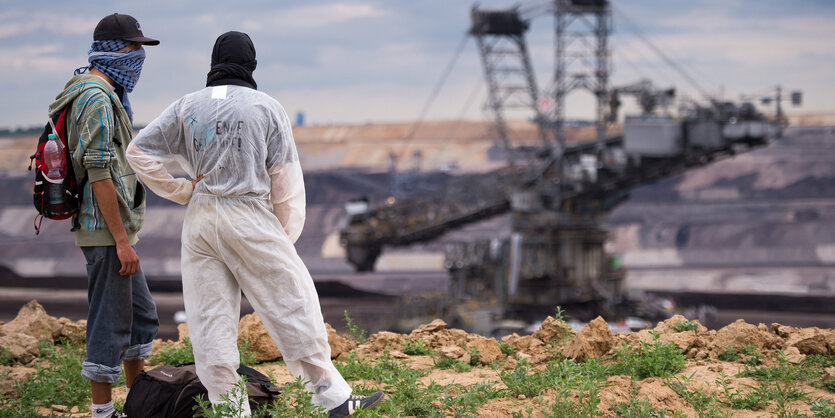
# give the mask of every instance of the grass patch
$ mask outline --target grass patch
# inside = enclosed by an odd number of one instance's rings
[[[398,376],[398,379],[385,387],[386,397],[374,410],[365,411],[361,414],[354,414],[358,417],[404,416],[427,417],[440,417],[446,415],[437,407],[437,402],[444,392],[445,387],[431,381],[428,385],[417,380],[419,376],[412,374]]]
[[[752,366],[756,366],[762,363],[763,358],[764,360],[764,355],[757,350],[755,346],[749,344],[744,346],[743,347],[743,353],[746,357],[743,361],[743,363]]]
[[[816,418],[835,418],[835,403],[824,399],[820,399],[810,403],[810,410],[814,413]]]
[[[817,354],[813,355],[808,355],[804,360],[804,364],[810,364],[821,369],[831,367],[835,367],[835,355],[824,355]]]
[[[801,416],[794,406],[804,402],[809,404],[808,416],[835,418],[835,405],[831,399],[812,399],[803,389],[811,385],[832,390],[833,382],[822,383],[822,369],[835,366],[832,355],[807,356],[801,364],[791,364],[783,358],[767,367],[761,366],[762,355],[754,346],[728,347],[745,367],[736,377],[751,377],[757,382],[744,386],[723,374],[712,384],[696,387],[692,379],[679,375],[685,364],[684,354],[672,344],[661,343],[656,333],[652,342],[643,342],[637,347],[621,346],[607,359],[592,358],[580,363],[570,359],[555,360],[543,368],[534,369],[525,359],[519,359],[513,369],[503,370],[496,364],[491,365],[501,380],[465,385],[454,383],[442,385],[424,378],[431,371],[413,369],[385,352],[378,358],[361,359],[357,353],[350,353],[334,363],[358,395],[366,395],[378,390],[386,391],[386,398],[373,410],[356,412],[355,417],[413,416],[428,417],[474,417],[479,415],[479,408],[494,399],[505,398],[502,403],[515,403],[507,413],[513,416],[578,417],[596,417],[604,414],[622,417],[682,417],[685,413],[653,407],[648,398],[638,396],[638,386],[633,384],[632,396],[612,405],[609,411],[599,411],[602,395],[608,376],[629,375],[636,381],[652,376],[666,377],[666,384],[691,406],[699,417],[727,417],[747,410],[778,417]],[[18,382],[17,397],[0,398],[0,418],[39,416],[39,408],[53,405],[78,406],[83,414],[89,407],[89,384],[79,373],[84,354],[84,346],[61,345],[53,347],[47,344],[35,365],[37,371],[28,382]],[[314,406],[303,382],[297,380],[280,386],[281,393],[276,401],[253,412],[253,416],[271,415],[277,417],[323,417],[328,415]],[[482,355],[474,347],[467,350],[468,362],[440,357],[421,339],[404,341],[404,353],[411,355],[431,355],[437,367],[465,371],[481,366]],[[193,360],[191,341],[186,339],[183,347],[159,349],[153,358],[157,363],[176,364]],[[197,415],[209,418],[234,415],[236,411],[211,408],[203,398],[203,410]],[[243,364],[254,364],[254,358],[245,341],[240,348]],[[517,352],[512,346],[500,343],[503,354],[508,355]],[[114,386],[124,385],[121,379]]]
[[[722,404],[735,409],[762,410],[766,407],[771,399],[766,386],[762,385],[755,387],[748,385],[744,385],[751,390],[744,393],[738,389],[730,387],[730,380],[723,372],[715,383],[722,389],[718,399]]]
[[[526,361],[519,361],[514,369],[500,372],[500,378],[514,396],[523,395],[530,397],[540,394],[546,390],[553,388],[572,390],[580,393],[581,400],[585,399],[587,403],[592,402],[600,403],[597,394],[602,382],[610,375],[611,368],[601,363],[599,359],[594,358],[582,363],[577,363],[572,360],[567,359],[549,364],[543,372],[533,372]],[[559,409],[559,405],[550,405],[554,408]]]
[[[473,346],[475,347],[472,347],[469,353],[470,357],[469,365],[473,366],[477,366],[481,365],[481,355],[477,347]]]
[[[755,346],[749,344],[739,348],[738,348],[733,345],[728,346],[718,357],[720,361],[735,362],[741,359],[744,364],[751,366],[755,366],[759,365],[764,357],[764,355],[759,352]]]
[[[179,347],[165,347],[159,350],[147,360],[148,364],[153,365],[171,365],[175,366],[190,363],[194,363],[193,347],[189,337],[183,337],[183,346]],[[249,349],[249,340],[243,340],[238,346],[239,355],[241,364],[248,366],[256,364],[256,354]]]
[[[652,344],[642,341],[640,347],[634,348],[624,344],[616,349],[615,356],[617,361],[613,367],[617,374],[629,375],[638,381],[648,377],[666,377],[677,373],[684,368],[686,358],[684,352],[671,343],[663,343],[659,340],[659,335],[655,332],[654,336],[655,340]]]
[[[732,415],[721,410],[719,402],[713,394],[706,391],[702,387],[691,390],[687,387],[687,383],[692,379],[692,375],[689,377],[683,377],[679,376],[671,378],[667,378],[666,383],[669,387],[692,406],[697,413],[699,417],[711,417],[720,418],[731,417]]]
[[[500,372],[500,378],[507,387],[510,392],[514,395],[535,396],[551,386],[546,376],[542,373],[533,373],[526,361],[519,361],[512,370]]]
[[[477,408],[492,399],[504,396],[508,392],[496,388],[493,384],[488,382],[467,386],[456,384],[444,386],[434,382],[424,383],[418,380],[426,373],[401,366],[386,355],[375,361],[360,362],[350,354],[346,359],[336,363],[339,370],[347,380],[369,379],[381,383],[386,394],[384,400],[373,410],[359,411],[353,415],[359,418],[365,417],[402,416],[437,417],[456,416],[475,416]],[[376,387],[354,386],[354,393],[364,395],[380,389]],[[470,368],[470,366],[457,360],[460,365]]]
[[[831,393],[835,393],[835,379],[825,382],[820,380],[822,377],[822,370],[829,367],[835,367],[835,356],[829,355],[808,355],[802,363],[803,367],[808,369],[807,381],[809,381],[813,386],[827,390]]]
[[[443,387],[440,403],[445,413],[441,416],[476,416],[477,408],[490,400],[502,397],[507,393],[500,389],[496,388],[494,384],[485,382],[469,386],[465,386],[457,384],[449,385]]]
[[[618,417],[629,418],[662,418],[666,417],[667,410],[659,410],[653,407],[646,396],[644,399],[630,398],[628,402],[619,402],[612,406],[612,410]]]
[[[544,371],[531,373],[526,363],[520,362],[512,371],[500,373],[501,378],[513,395],[524,395],[528,397],[539,396],[547,390],[552,389],[556,391],[553,396],[549,394],[546,398],[538,398],[543,408],[542,414],[547,417],[594,417],[599,415],[598,408],[601,401],[599,394],[606,378],[611,373],[611,368],[601,363],[599,359],[590,359],[583,363],[577,363],[569,359],[549,363]]]
[[[0,347],[0,365],[9,366],[14,365],[15,361],[14,357],[8,347]]]
[[[510,345],[503,342],[500,342],[500,349],[503,355],[508,356],[509,356],[517,352],[516,348]]]
[[[821,376],[821,369],[815,370],[813,363],[805,362],[798,365],[791,364],[782,357],[777,365],[757,367],[747,367],[736,375],[739,377],[748,377],[765,382],[783,382],[804,381],[811,382]]]
[[[40,344],[41,356],[34,365],[35,372],[25,381],[17,381],[15,389],[16,397],[0,397],[0,417],[16,417],[39,416],[38,408],[56,405],[61,405],[71,408],[78,405],[83,412],[88,409],[90,392],[89,381],[83,378],[80,373],[86,347],[80,344],[72,344],[66,341],[56,346],[42,340]]]
[[[194,359],[193,348],[189,337],[182,338],[183,346],[179,347],[163,347],[148,359],[148,363],[154,365],[162,364],[167,365],[177,365],[187,363],[193,363]]]
[[[797,388],[794,381],[790,382],[783,382],[778,379],[772,380],[760,379],[758,387],[744,385],[751,390],[743,394],[739,389],[730,389],[728,376],[721,375],[716,384],[723,389],[718,399],[721,403],[735,409],[763,410],[770,405],[776,405],[776,416],[796,416],[796,411],[789,408],[788,403],[794,401],[807,399],[808,394]]]
[[[385,384],[393,383],[404,379],[411,376],[418,378],[426,374],[426,372],[410,368],[402,365],[386,353],[375,361],[370,361],[360,360],[358,356],[354,353],[349,353],[344,360],[335,361],[334,364],[338,370],[346,380],[370,380]]]
[[[699,329],[699,325],[696,321],[680,320],[673,324],[672,329],[677,332],[696,331]]]
[[[244,339],[238,346],[240,361],[241,365],[250,366],[255,365],[257,361],[256,359],[257,357],[255,353],[250,350],[249,345],[250,344],[248,340]]]
[[[446,357],[442,357],[434,362],[434,367],[441,369],[454,369],[459,372],[467,372],[472,368],[471,364],[455,359]]]
[[[422,339],[415,340],[408,340],[404,343],[404,347],[403,352],[408,355],[427,355],[431,354],[431,350],[427,347],[425,341]]]
[[[727,362],[734,362],[739,359],[741,354],[734,345],[729,345],[718,357],[719,360]]]
[[[328,416],[327,412],[314,405],[311,400],[311,395],[305,388],[305,383],[300,377],[293,382],[289,382],[279,386],[280,393],[273,402],[262,405],[255,410],[251,411],[253,417],[318,417],[323,418]],[[238,407],[234,408],[229,405],[229,396],[225,394],[221,397],[227,402],[214,408],[203,395],[196,396],[197,407],[194,416],[198,418],[218,418],[241,417],[243,413],[242,408]],[[246,390],[245,381],[241,380],[235,385],[237,390]]]

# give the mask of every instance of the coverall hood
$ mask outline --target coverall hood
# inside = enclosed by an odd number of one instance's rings
[[[207,86],[230,85],[237,85],[257,89],[257,85],[252,75],[257,65],[256,52],[250,37],[246,33],[231,31],[218,36],[213,49],[211,60],[211,69],[207,77]]]

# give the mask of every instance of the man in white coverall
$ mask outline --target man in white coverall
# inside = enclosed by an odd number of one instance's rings
[[[215,42],[206,88],[184,96],[175,102],[138,134],[127,149],[128,162],[145,185],[162,197],[188,206],[182,233],[182,274],[184,301],[190,337],[193,345],[197,373],[214,405],[221,403],[224,394],[248,414],[249,408],[245,396],[232,390],[240,378],[236,372],[239,364],[237,341],[241,289],[249,300],[280,351],[291,373],[307,381],[313,403],[329,411],[331,416],[349,416],[358,408],[371,408],[383,398],[382,391],[363,397],[351,396],[351,389],[332,363],[325,327],[316,291],[310,275],[293,244],[302,231],[305,215],[305,193],[301,169],[288,116],[278,100],[258,91],[252,73],[256,66],[255,50],[248,34],[228,31]],[[193,180],[172,177],[163,164],[176,160]]]

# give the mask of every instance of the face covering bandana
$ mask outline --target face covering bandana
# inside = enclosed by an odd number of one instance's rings
[[[76,74],[84,73],[88,69],[94,67],[112,79],[117,86],[116,91],[131,121],[133,115],[127,93],[133,90],[139,78],[145,57],[145,52],[143,48],[128,51],[116,52],[121,49],[133,43],[121,40],[99,40],[92,43],[88,56],[89,67],[83,67],[75,71]]]

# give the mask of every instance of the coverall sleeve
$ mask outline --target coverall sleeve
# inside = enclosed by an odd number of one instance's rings
[[[188,203],[193,192],[193,188],[191,180],[173,177],[165,166],[166,163],[176,161],[180,163],[181,159],[175,158],[182,153],[183,139],[183,131],[177,113],[178,102],[175,102],[139,133],[129,145],[126,154],[129,163],[141,181],[155,193],[161,197],[182,204]],[[190,167],[184,167],[188,172]]]
[[[81,164],[87,171],[89,183],[111,178],[110,169],[114,155],[112,148],[114,144],[112,139],[114,135],[114,115],[110,100],[104,93],[96,91],[83,103],[87,108],[84,113],[91,117],[82,117],[78,123],[80,148],[82,151]]]
[[[305,220],[305,192],[301,167],[298,161],[273,168],[270,172],[271,186],[271,200],[275,214],[291,241],[295,243],[302,231]]]
[[[295,145],[289,119],[283,109],[279,107],[276,116],[273,121],[276,124],[272,130],[267,140],[267,167],[271,182],[271,201],[275,214],[291,241],[295,243],[302,231],[305,220],[305,191],[302,171]]]

